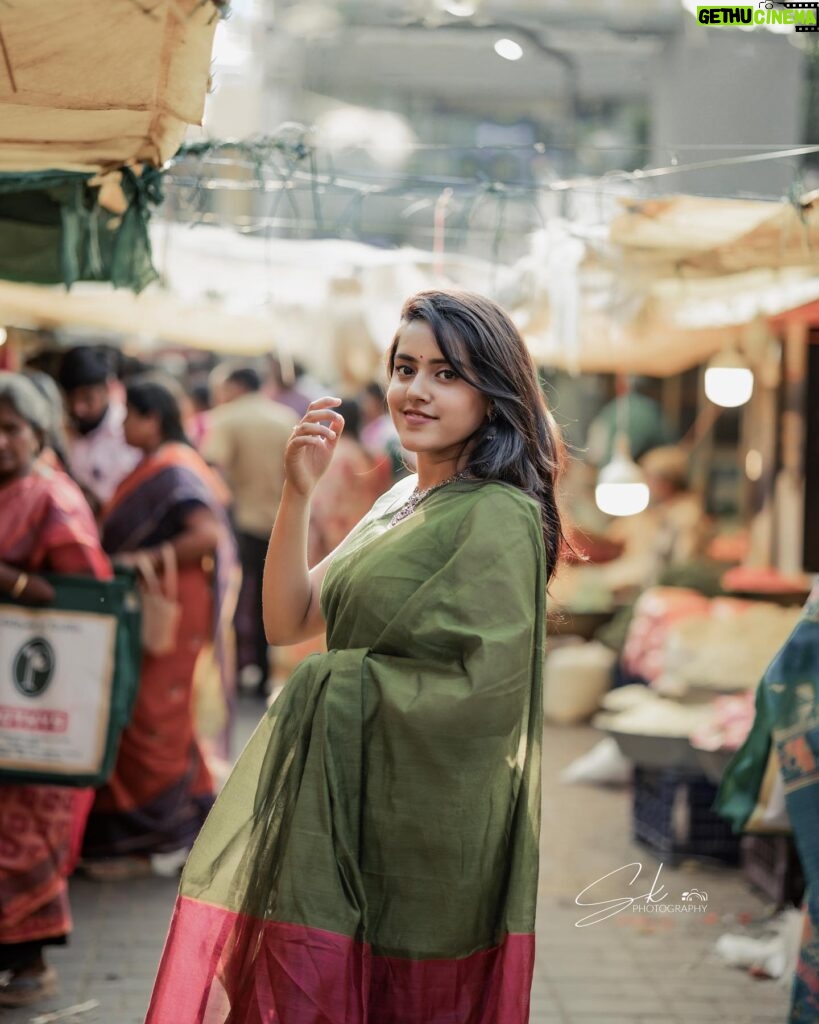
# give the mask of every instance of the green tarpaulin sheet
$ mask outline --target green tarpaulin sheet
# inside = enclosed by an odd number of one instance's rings
[[[129,167],[120,169],[117,195],[119,208],[115,211],[100,204],[101,179],[89,174],[58,171],[0,174],[0,278],[16,282],[69,286],[79,281],[107,282],[139,292],[159,276],[152,263],[148,225],[151,207],[161,202],[161,172],[145,166],[139,174]]]

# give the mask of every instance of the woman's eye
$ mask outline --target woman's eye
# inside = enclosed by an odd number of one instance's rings
[[[457,376],[453,370],[446,369],[439,372],[439,376],[441,376],[446,380],[454,380]]]
[[[412,368],[407,365],[400,365],[395,368],[395,373],[399,376],[407,376],[412,373]],[[408,373],[404,373],[401,371],[408,371]]]

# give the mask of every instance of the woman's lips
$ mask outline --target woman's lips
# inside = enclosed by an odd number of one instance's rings
[[[408,411],[403,414],[409,425],[422,425],[434,421],[435,418],[423,414],[418,412]]]

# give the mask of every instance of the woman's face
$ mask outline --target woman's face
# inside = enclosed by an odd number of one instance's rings
[[[459,447],[480,425],[486,417],[489,403],[487,397],[458,375],[445,359],[429,326],[423,320],[413,320],[399,328],[394,365],[387,393],[388,406],[403,448],[415,453],[429,453],[444,458],[457,456]]]
[[[155,413],[142,414],[132,406],[128,404],[123,425],[124,439],[132,447],[147,451],[157,447],[161,441],[158,418]]]
[[[5,483],[25,476],[29,473],[41,447],[40,437],[31,425],[24,419],[6,402],[0,402],[0,482]]]

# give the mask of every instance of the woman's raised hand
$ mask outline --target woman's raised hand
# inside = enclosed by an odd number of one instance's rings
[[[344,428],[344,419],[333,408],[341,403],[341,399],[327,396],[311,402],[305,415],[294,428],[285,450],[285,476],[288,483],[295,491],[304,497],[309,497],[330,463],[338,440]]]

